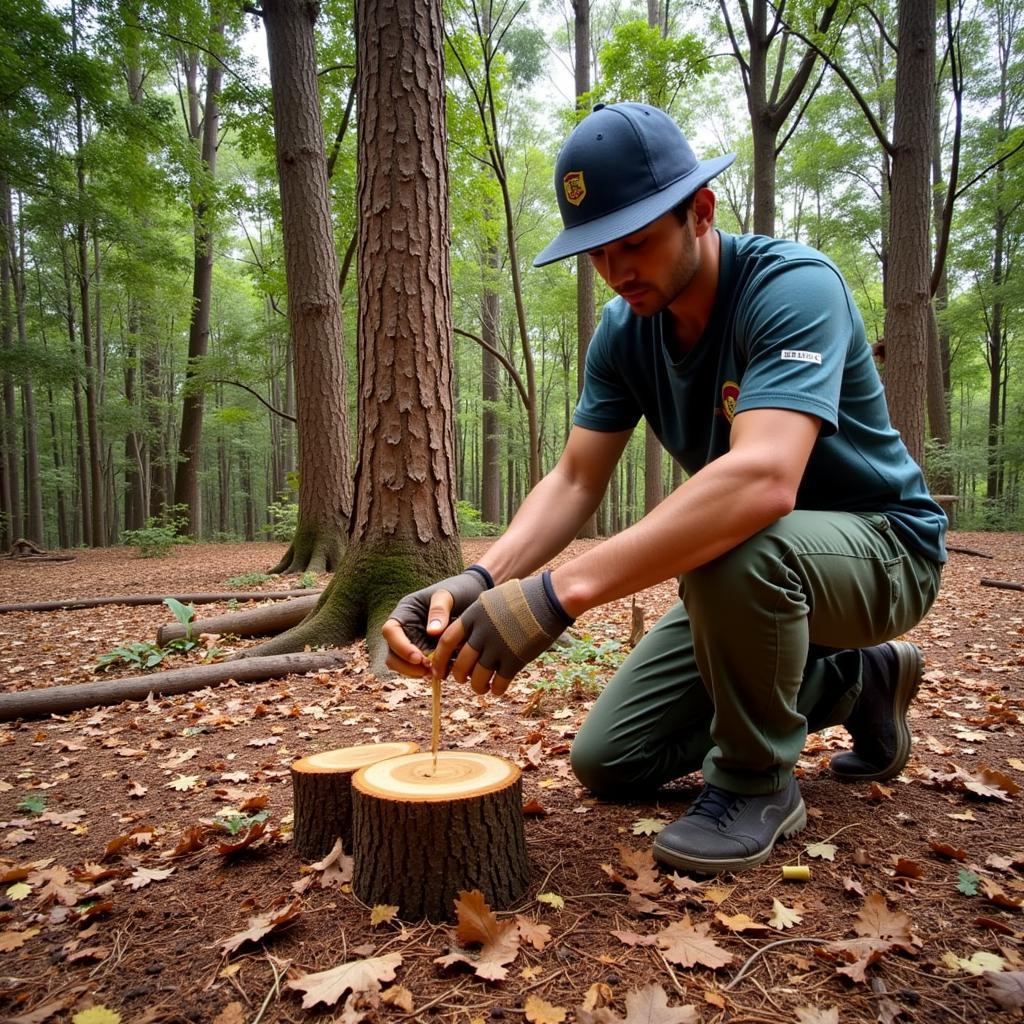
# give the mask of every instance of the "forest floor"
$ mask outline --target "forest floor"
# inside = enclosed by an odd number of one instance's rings
[[[639,1021],[762,1022],[980,1022],[1021,1017],[1024,998],[1024,593],[979,586],[981,577],[1024,583],[1024,535],[954,533],[951,557],[938,605],[911,635],[926,657],[926,682],[911,712],[915,746],[905,773],[888,785],[843,785],[829,777],[827,758],[848,741],[841,727],[810,738],[798,769],[809,823],[756,870],[706,881],[661,873],[650,862],[651,834],[684,811],[700,784],[692,775],[635,804],[600,803],[576,785],[566,762],[569,744],[608,669],[592,660],[620,657],[630,632],[629,601],[592,612],[577,622],[571,654],[524,670],[503,699],[482,699],[455,685],[445,689],[442,746],[497,754],[521,766],[531,884],[516,906],[492,919],[478,908],[476,924],[503,937],[450,967],[436,961],[461,947],[455,925],[402,921],[358,902],[346,878],[347,861],[316,867],[302,864],[291,845],[290,763],[315,751],[379,740],[430,742],[430,689],[417,682],[374,677],[358,644],[343,669],[82,711],[42,720],[0,724],[0,1020],[28,1024],[351,1022]],[[283,553],[280,544],[178,546],[168,558],[140,560],[127,549],[80,551],[71,563],[25,565],[0,560],[0,594],[7,603],[95,595],[228,589],[229,578],[266,569]],[[91,610],[0,614],[0,692],[97,679],[96,660],[120,644],[153,639],[167,608],[111,606]],[[641,595],[649,625],[675,598],[668,583]],[[807,865],[808,881],[783,880],[781,868]],[[293,577],[267,580],[262,589],[294,587]],[[488,542],[466,541],[467,561]],[[167,658],[165,668],[197,656]],[[200,606],[200,618],[224,608]]]

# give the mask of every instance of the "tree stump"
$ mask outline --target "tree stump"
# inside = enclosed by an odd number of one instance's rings
[[[304,861],[315,861],[327,856],[340,836],[346,850],[352,850],[352,808],[351,785],[353,775],[358,769],[383,759],[415,753],[419,746],[411,741],[358,745],[321,752],[294,762],[291,767],[293,794],[293,845]]]
[[[506,908],[515,901],[528,885],[529,873],[523,824],[520,768],[498,757],[467,751],[443,751],[437,755],[437,769],[429,751],[393,758],[360,769],[352,779],[353,825],[353,893],[367,905],[396,905],[399,917],[439,922],[452,917],[458,891],[480,889],[491,908]]]

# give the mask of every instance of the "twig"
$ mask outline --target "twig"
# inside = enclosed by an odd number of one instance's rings
[[[280,976],[275,965],[268,955],[266,959],[272,971],[274,979],[272,987],[268,992],[256,1016],[250,1024],[259,1024],[268,1006],[272,996],[280,997]]]
[[[731,990],[744,976],[752,964],[758,957],[772,949],[783,945],[799,943],[820,943],[829,941],[822,937],[811,936],[809,937],[794,937],[777,940],[757,949],[745,962],[733,978],[721,991],[726,992]]]
[[[463,987],[465,982],[461,981],[437,997],[412,1011],[396,1019],[399,1020],[406,1020],[414,1018],[419,1018],[424,1011],[448,998]]]
[[[662,950],[656,948],[655,951],[658,955],[670,977],[677,992],[681,997],[685,997],[686,994],[677,977],[670,963],[669,963]]]

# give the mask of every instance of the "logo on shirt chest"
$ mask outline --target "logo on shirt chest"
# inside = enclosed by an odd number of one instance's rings
[[[738,384],[733,381],[727,381],[722,385],[721,394],[721,400],[719,410],[719,414],[725,417],[730,424],[733,421],[740,392]]]

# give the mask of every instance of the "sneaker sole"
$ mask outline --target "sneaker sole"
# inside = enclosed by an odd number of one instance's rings
[[[883,768],[871,773],[846,773],[830,765],[831,772],[839,780],[852,782],[886,781],[898,775],[906,765],[911,751],[912,739],[906,716],[911,702],[919,690],[923,675],[924,663],[920,650],[913,644],[902,640],[890,644],[896,655],[898,668],[894,699],[894,715],[897,746],[893,759]]]
[[[762,863],[770,856],[776,843],[782,838],[788,838],[802,830],[806,824],[806,810],[802,797],[799,805],[787,816],[776,831],[769,844],[759,852],[743,858],[719,859],[702,858],[698,856],[688,856],[667,848],[659,846],[657,839],[653,845],[654,858],[660,863],[678,870],[708,875],[746,870]]]

